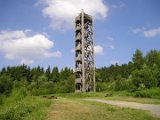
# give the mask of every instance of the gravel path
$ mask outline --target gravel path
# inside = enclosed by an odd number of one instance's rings
[[[150,111],[152,115],[159,117],[160,117],[160,105],[152,104],[145,104],[133,102],[120,101],[114,100],[108,100],[94,99],[83,99],[89,101],[94,101],[104,103],[118,106],[123,107],[127,107],[137,109],[145,110]]]

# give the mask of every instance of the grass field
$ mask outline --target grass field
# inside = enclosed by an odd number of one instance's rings
[[[125,96],[125,93],[115,93],[110,97],[105,97],[105,96],[107,92],[93,93],[80,93],[56,94],[54,95],[58,97],[58,99],[48,99],[44,98],[41,96],[25,96],[17,91],[16,91],[9,97],[0,97],[3,98],[0,102],[0,120],[160,120],[160,118],[157,118],[153,117],[145,111],[132,109],[128,108],[122,108],[102,103],[92,102],[88,101],[84,101],[83,98],[96,98],[100,99],[119,100],[137,102],[141,103],[156,104],[160,104],[160,99],[146,98],[137,98],[129,96]]]
[[[56,99],[58,100],[53,100],[52,109],[51,107],[51,112],[47,115],[46,120],[160,120],[160,118],[155,118],[149,115],[146,111],[130,109],[131,108],[122,108],[105,104],[103,103],[92,102],[84,101],[79,99],[75,99],[60,97],[62,98]]]
[[[126,96],[126,92],[110,92],[106,91],[108,92],[101,92],[91,93],[93,92],[89,93],[74,93],[62,94],[58,94],[56,95],[61,97],[73,99],[82,98],[95,98],[110,100],[120,100],[124,101],[135,102],[147,104],[160,104],[160,99],[152,98],[146,98],[136,97],[130,96]],[[112,93],[112,96],[108,97],[105,97],[107,93]]]

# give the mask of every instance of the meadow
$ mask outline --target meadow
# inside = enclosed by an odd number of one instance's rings
[[[58,99],[49,99],[42,97],[45,95],[36,96],[24,94],[26,93],[18,90],[18,89],[13,91],[9,97],[1,96],[0,101],[0,120],[107,120],[115,120],[113,119],[120,120],[160,120],[160,118],[155,117],[150,115],[147,111],[131,109],[132,108],[123,108],[106,104],[102,103],[93,102],[89,101],[85,101],[84,98],[96,98],[106,100],[120,100],[134,102],[149,104],[160,104],[160,100],[158,95],[153,97],[154,98],[149,98],[133,97],[134,95],[133,93],[129,95],[133,95],[133,96],[129,96],[128,92],[124,91],[122,92],[106,91],[93,93],[95,92],[85,93],[67,93],[51,94],[46,96],[53,96],[53,95],[58,97]],[[113,96],[105,97],[107,96],[105,95],[109,93],[113,94],[111,95]],[[150,95],[151,93],[152,95],[154,90],[150,90]],[[156,89],[156,91],[158,90],[159,91],[160,89]]]
[[[137,98],[130,96],[131,97],[121,96],[118,94],[116,94],[111,97],[105,97],[105,94],[107,93],[101,93],[103,92],[99,93],[79,93],[61,94],[57,94],[58,97],[59,95],[58,99],[54,100],[53,101],[51,108],[51,110],[48,114],[46,118],[46,120],[92,120],[160,120],[160,118],[155,117],[150,114],[146,111],[128,108],[124,108],[110,105],[102,103],[87,101],[84,100],[84,98],[92,98],[105,99],[129,101],[142,103],[149,104],[160,104],[160,100],[159,99],[147,98]]]

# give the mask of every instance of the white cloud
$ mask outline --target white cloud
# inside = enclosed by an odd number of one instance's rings
[[[33,64],[35,62],[33,60],[25,59],[21,59],[20,63],[23,64],[28,64],[26,65],[30,64]]]
[[[125,6],[125,2],[124,4],[121,0],[119,4],[115,4],[111,6],[114,8],[123,8]]]
[[[115,46],[113,45],[109,45],[109,46],[113,51],[115,48]]]
[[[111,64],[116,65],[114,64],[118,64],[121,63],[117,60],[113,60],[112,59]]]
[[[107,36],[107,40],[111,41],[112,43],[114,40],[114,38],[110,36]]]
[[[53,52],[50,51],[51,47],[52,49],[54,45],[53,41],[49,40],[47,37],[42,34],[36,34],[32,36],[30,36],[26,33],[30,32],[30,30],[17,30],[13,31],[0,31],[0,52],[2,52],[3,53],[5,58],[9,60],[18,60],[21,62],[19,63],[30,64],[34,63],[34,60],[45,59],[45,58],[54,57],[56,58],[61,56],[61,54],[59,51]]]
[[[115,49],[115,47],[113,43],[115,41],[113,37],[109,36],[106,37],[109,42],[108,43],[107,47],[113,50]]]
[[[41,6],[42,4],[44,8],[42,11],[44,15],[45,16],[49,17],[51,21],[50,26],[54,29],[64,29],[73,27],[75,17],[81,12],[81,9],[84,9],[85,12],[95,17],[95,19],[97,19],[101,20],[106,18],[108,13],[108,7],[104,4],[103,0],[39,0],[39,1],[36,5],[36,6],[40,4]]]
[[[97,46],[94,46],[94,50],[95,54],[99,55],[103,54],[103,47],[99,45],[95,45]]]
[[[142,34],[146,37],[148,38],[151,37],[155,37],[159,35],[160,35],[160,27],[158,28],[148,29],[148,30],[144,27],[140,28],[134,28],[136,29],[131,28],[131,31],[135,34],[141,33]]]
[[[50,52],[46,51],[45,53],[44,51],[44,57],[47,58],[53,57],[56,58],[60,58],[62,55],[60,51]]]
[[[146,38],[147,37],[154,37],[160,35],[160,27],[158,28],[147,30],[146,30],[143,32]]]
[[[131,31],[135,34],[143,32],[145,29],[144,27],[140,28],[133,28],[135,29],[131,28]]]

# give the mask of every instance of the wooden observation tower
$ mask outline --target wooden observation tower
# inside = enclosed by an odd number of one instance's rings
[[[94,57],[94,48],[93,31],[93,17],[87,14],[82,10],[80,14],[75,18],[75,73],[76,77],[75,82],[75,92],[84,92],[95,91],[95,74]]]

